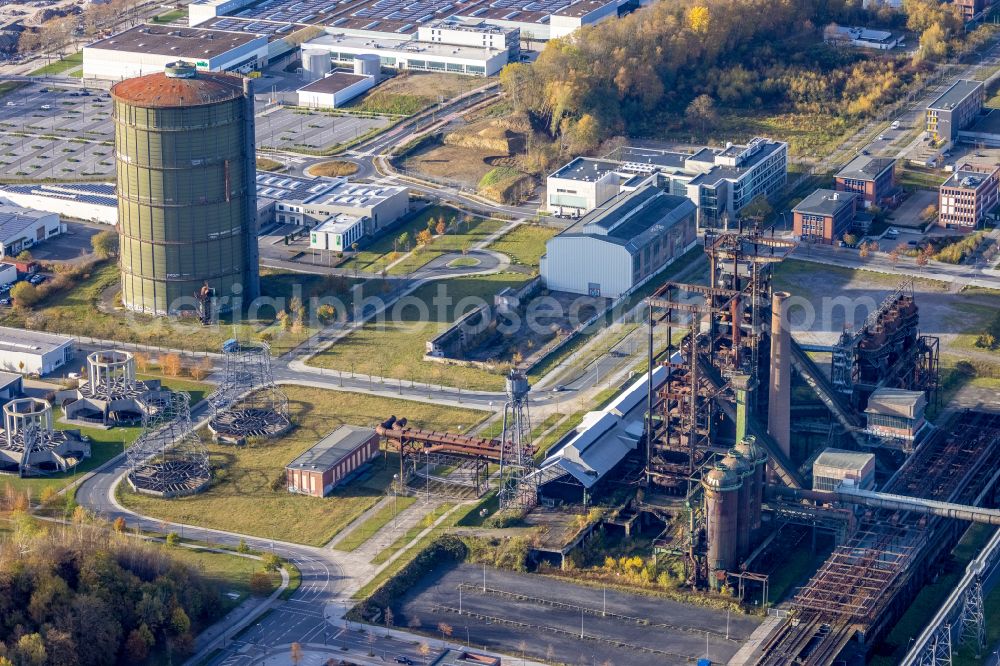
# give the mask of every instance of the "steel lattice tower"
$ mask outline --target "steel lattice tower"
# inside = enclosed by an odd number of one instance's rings
[[[279,435],[290,427],[287,396],[274,382],[270,362],[270,347],[265,342],[251,342],[232,339],[223,344],[224,379],[208,398],[214,414],[208,425],[218,441],[242,444],[249,438],[270,438]]]
[[[499,503],[501,509],[523,510],[532,508],[537,502],[537,488],[532,473],[535,467],[531,445],[531,429],[527,398],[530,389],[526,376],[517,370],[512,370],[506,379],[507,400],[504,406],[503,425],[501,440]]]

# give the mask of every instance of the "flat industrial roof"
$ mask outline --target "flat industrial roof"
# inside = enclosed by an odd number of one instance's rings
[[[326,220],[317,226],[313,228],[312,232],[339,233],[345,232],[360,222],[364,218],[344,213],[341,213]]]
[[[873,392],[869,398],[868,405],[864,412],[871,413],[890,414],[907,418],[916,418],[926,405],[926,398],[923,392],[892,388],[880,388]]]
[[[330,94],[334,94],[360,82],[373,77],[370,76],[358,75],[342,70],[336,70],[326,76],[298,89],[300,91]]]
[[[842,192],[826,189],[817,189],[793,208],[793,212],[816,215],[829,216],[834,216],[847,206],[851,206],[854,199],[858,196],[856,193]]]
[[[582,157],[577,157],[551,174],[550,177],[581,181],[594,182],[608,173],[616,170],[620,166],[618,162]]]
[[[367,53],[380,53],[384,55],[389,51],[415,58],[435,56],[486,60],[504,52],[500,49],[494,48],[419,41],[401,36],[401,39],[374,38],[369,36],[357,36],[344,33],[325,34],[304,44],[305,48],[323,48],[332,51],[343,49],[360,50]],[[343,28],[341,24],[336,28]]]
[[[859,155],[846,165],[842,170],[835,175],[839,178],[848,178],[858,180],[873,180],[887,170],[892,168],[896,162],[894,158]]]
[[[197,59],[212,58],[245,45],[263,36],[258,34],[223,30],[143,24],[90,44],[86,48],[128,52],[134,52]]]
[[[56,350],[73,341],[73,338],[42,332],[6,327],[0,327],[0,352],[9,352],[41,355]]]
[[[942,110],[951,110],[971,94],[984,85],[981,81],[968,80],[962,79],[954,83],[949,89],[928,105],[927,109]]]
[[[986,181],[991,174],[969,169],[958,169],[952,173],[950,177],[940,187],[969,189],[976,190]]]
[[[51,213],[7,205],[0,205],[0,243],[5,244],[15,240],[33,225],[43,219],[55,215]],[[31,234],[33,239],[35,234]]]
[[[290,469],[311,470],[323,471],[334,466],[369,440],[375,433],[375,429],[348,425],[342,425],[286,466]]]
[[[815,460],[814,465],[847,470],[862,470],[868,463],[874,459],[874,455],[870,453],[865,453],[832,448],[826,448]]]
[[[696,212],[696,207],[688,198],[669,194],[650,183],[632,192],[620,195],[608,203],[595,209],[567,228],[557,236],[587,236],[604,239],[627,248],[633,253],[644,246],[666,229]]]
[[[115,192],[115,185],[111,183],[65,183],[63,184],[48,184],[6,185],[0,186],[0,198],[5,193],[31,195],[95,205],[117,206],[117,198]]]
[[[16,383],[22,380],[22,375],[15,373],[4,372],[0,371],[0,390],[4,390]]]

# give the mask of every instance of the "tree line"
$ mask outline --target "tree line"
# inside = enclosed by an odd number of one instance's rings
[[[23,498],[14,497],[11,536],[0,541],[0,666],[81,666],[143,663],[154,651],[181,656],[191,653],[194,643],[192,627],[201,626],[217,616],[222,607],[219,591],[192,568],[171,559],[165,550],[121,533],[121,524],[112,529],[104,525],[87,524],[83,515],[73,526],[43,527],[26,513]]]
[[[904,11],[865,11],[849,0],[699,0],[695,6],[686,0],[661,0],[624,17],[584,27],[567,38],[550,40],[534,64],[511,64],[502,71],[501,82],[516,113],[525,113],[534,127],[559,147],[561,153],[592,152],[604,139],[619,134],[656,135],[681,126],[704,130],[720,109],[818,113],[857,118],[877,113],[880,107],[902,95],[906,85],[934,59],[948,55],[962,28],[955,10],[934,0],[905,0]],[[872,25],[880,22],[899,27],[904,24],[921,34],[921,50],[917,58],[824,45],[823,28],[833,23]]]

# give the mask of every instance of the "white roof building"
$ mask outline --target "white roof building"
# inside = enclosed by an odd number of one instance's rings
[[[7,327],[0,327],[0,371],[45,375],[53,372],[71,360],[74,354],[73,339],[69,337],[47,333]]]
[[[267,61],[268,38],[264,35],[243,32],[142,24],[83,47],[83,77],[117,81],[163,71],[167,63],[183,60],[195,63],[198,69],[210,71],[251,71]]]
[[[25,208],[57,214],[65,218],[71,218],[113,225],[117,223],[117,200],[115,194],[115,185],[111,183],[68,183],[64,184],[37,184],[0,186],[0,199]]]
[[[0,258],[9,257],[14,257],[38,243],[59,234],[65,229],[57,214],[28,209],[10,205],[0,205]]]

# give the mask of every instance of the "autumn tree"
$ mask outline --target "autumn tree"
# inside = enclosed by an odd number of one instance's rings
[[[182,360],[180,355],[176,353],[171,353],[163,355],[159,360],[160,369],[167,376],[176,378],[180,375],[183,368]]]
[[[708,7],[699,5],[695,5],[688,10],[687,18],[690,29],[696,33],[701,34],[707,33],[710,25],[710,12]]]
[[[293,642],[290,647],[290,658],[294,666],[298,666],[304,656],[303,651],[301,644],[297,642]]]
[[[438,220],[438,221],[435,227],[435,232],[439,235],[444,235],[447,230],[447,225],[443,217]]]
[[[16,307],[26,309],[31,309],[41,301],[43,297],[42,291],[35,286],[27,282],[22,281],[15,284],[10,291],[10,295]]]
[[[397,237],[396,243],[399,249],[405,250],[409,250],[412,241],[409,232],[404,232]]]
[[[106,259],[117,256],[119,249],[119,238],[116,232],[110,230],[106,230],[98,233],[91,237],[91,245],[95,255],[102,259]]]
[[[705,93],[695,98],[688,106],[685,111],[685,117],[690,124],[699,126],[702,134],[704,134],[709,123],[717,122],[718,116],[713,98]]]
[[[418,233],[416,238],[418,245],[425,246],[430,245],[433,241],[433,236],[430,230],[424,229]]]

